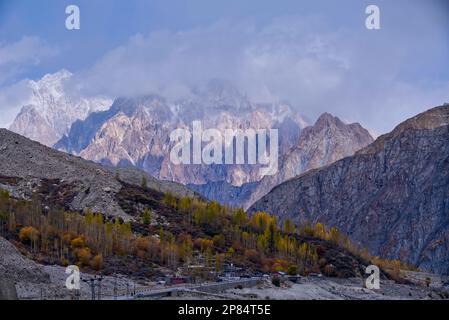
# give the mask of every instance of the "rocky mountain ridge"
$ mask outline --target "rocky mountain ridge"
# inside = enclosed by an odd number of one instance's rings
[[[260,180],[253,183],[244,184],[238,188],[224,182],[212,182],[200,185],[196,185],[190,184],[189,187],[198,192],[207,198],[236,207],[242,207],[246,209],[277,185],[295,176],[313,169],[327,165],[345,157],[352,155],[357,151],[370,144],[373,140],[370,134],[362,127],[358,123],[350,124],[345,124],[339,119],[325,112],[316,122],[313,126],[308,126],[301,132],[298,140],[294,147],[284,154],[280,156],[279,163],[279,171],[274,175],[265,177]]]
[[[294,221],[320,221],[328,225],[333,225],[351,236],[353,240],[366,247],[374,254],[389,258],[397,258],[416,265],[423,269],[445,274],[449,273],[449,106],[446,104],[423,113],[406,121],[398,126],[390,133],[380,137],[373,143],[355,154],[322,168],[310,171],[289,180],[276,187],[252,206],[248,211],[253,212],[263,210],[277,215],[282,219],[289,218]]]
[[[117,202],[116,195],[123,188],[123,182],[139,186],[144,176],[147,186],[158,191],[173,193],[180,196],[196,196],[192,191],[183,186],[173,182],[160,181],[137,169],[125,169],[105,167],[93,162],[49,148],[5,129],[0,129],[0,187],[9,191],[14,197],[28,199],[32,197],[33,193],[38,192],[45,194],[49,202],[54,201],[57,206],[65,205],[70,210],[82,211],[86,208],[112,216],[119,216],[125,219],[131,218],[123,210]]]
[[[28,81],[28,85],[31,90],[31,95],[10,127],[11,131],[18,133],[31,139],[42,143],[48,146],[53,146],[63,135],[67,133],[74,121],[84,119],[92,112],[108,109],[112,103],[111,99],[104,97],[81,97],[69,95],[65,86],[72,76],[72,74],[66,70],[62,70],[53,74],[48,74],[38,81]]]
[[[358,124],[346,124],[329,114],[323,114],[313,126],[309,126],[300,114],[288,103],[254,103],[228,82],[220,80],[212,80],[203,88],[193,88],[191,98],[171,101],[157,95],[129,98],[118,98],[112,103],[108,100],[73,98],[65,92],[65,85],[72,75],[63,70],[55,74],[46,76],[40,81],[30,82],[34,93],[29,106],[24,107],[11,127],[16,132],[47,145],[52,145],[56,149],[108,166],[124,168],[140,168],[157,179],[172,181],[188,185],[210,198],[229,205],[247,208],[278,184],[298,174],[330,163],[352,154],[372,142],[370,134]],[[176,165],[171,162],[169,154],[173,145],[169,137],[173,130],[183,128],[191,130],[193,121],[200,121],[203,129],[216,128],[222,133],[227,129],[279,129],[279,172],[273,176],[262,176],[261,165],[236,164],[230,165],[221,164]]]
[[[192,121],[200,120],[203,129],[214,128],[223,133],[227,129],[264,129],[279,128],[280,134],[279,148],[281,153],[291,148],[305,125],[305,121],[288,106],[283,104],[261,105],[254,105],[243,96],[239,96],[240,102],[232,106],[228,105],[229,96],[214,98],[206,95],[191,101],[183,101],[173,104],[158,96],[152,96],[130,99],[117,99],[110,110],[91,114],[85,121],[75,122],[67,136],[63,137],[55,146],[57,149],[75,154],[94,161],[115,166],[132,166],[140,168],[160,179],[174,181],[185,184],[199,184],[224,181],[236,186],[261,180],[260,165],[235,164],[231,165],[176,165],[171,163],[169,155],[173,143],[170,142],[170,134],[173,130],[181,128],[191,130]]]

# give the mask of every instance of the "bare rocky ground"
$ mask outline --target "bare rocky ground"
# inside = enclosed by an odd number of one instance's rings
[[[201,295],[185,294],[178,297],[172,297],[166,299],[176,299],[195,300],[197,299],[208,300],[233,299],[238,300],[445,300],[449,299],[449,291],[442,288],[431,288],[424,286],[412,284],[398,284],[392,281],[382,281],[381,286],[379,290],[372,290],[368,289],[363,286],[363,279],[354,278],[348,279],[310,277],[301,279],[299,283],[286,282],[280,287],[276,287],[267,281],[257,287],[238,289],[232,289],[222,293],[208,296],[207,294]]]
[[[354,278],[350,279],[322,278],[309,277],[301,279],[300,283],[287,283],[283,286],[278,288],[268,283],[262,286],[250,288],[238,289],[230,290],[226,293],[241,297],[259,299],[290,300],[425,300],[434,299],[438,300],[442,299],[449,298],[449,294],[441,289],[409,284],[398,284],[391,281],[381,281],[381,285],[379,290],[372,290],[368,289],[363,286],[363,279],[358,279]]]

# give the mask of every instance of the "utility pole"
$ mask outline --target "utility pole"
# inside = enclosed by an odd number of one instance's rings
[[[75,290],[75,300],[80,300],[81,294],[80,290]]]
[[[117,277],[114,277],[115,281],[114,279],[114,290],[113,288],[114,294],[114,300],[117,300]]]
[[[98,300],[101,300],[101,283],[103,279],[103,277],[101,274],[100,277],[96,280],[98,280]]]
[[[82,279],[82,281],[89,284],[91,289],[91,299],[94,300],[95,300],[95,287],[97,282],[99,285],[98,297],[99,301],[101,298],[101,281],[103,280],[103,276],[101,274],[100,276],[96,276],[92,278],[88,279]]]
[[[89,286],[90,284],[91,292],[91,300],[95,300],[95,288],[94,279],[92,278],[88,279],[82,279],[82,281],[88,284]]]

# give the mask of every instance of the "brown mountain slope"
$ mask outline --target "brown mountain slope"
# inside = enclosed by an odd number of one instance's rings
[[[89,208],[96,212],[100,212],[113,216],[119,216],[126,219],[130,218],[117,203],[116,195],[123,188],[121,180],[131,184],[140,184],[143,176],[145,176],[149,187],[164,192],[171,192],[180,196],[194,196],[194,192],[181,185],[171,182],[162,182],[137,169],[114,169],[105,167],[90,161],[54,150],[5,129],[0,129],[0,187],[7,190],[14,196],[18,198],[30,198],[34,191],[40,191],[56,204],[64,206],[71,210],[82,210]]]
[[[312,171],[292,179],[278,186],[251,207],[250,212],[261,210],[298,221],[320,221],[328,225],[334,225],[351,236],[353,240],[368,247],[372,253],[391,258],[399,258],[422,268],[449,274],[449,106],[445,105],[430,110],[404,122],[389,134],[382,136],[372,144],[351,157],[346,158],[324,168]]]

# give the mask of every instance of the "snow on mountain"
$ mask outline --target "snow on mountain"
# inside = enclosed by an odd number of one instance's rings
[[[42,143],[48,146],[53,146],[63,135],[67,133],[74,121],[79,120],[83,120],[92,112],[105,110],[112,104],[112,100],[104,97],[94,97],[90,98],[71,96],[66,90],[64,85],[73,75],[65,69],[52,74],[48,74],[38,81],[29,80],[28,85],[32,92],[31,96],[27,102],[23,107],[10,127],[10,130],[34,140]]]
[[[69,132],[55,145],[57,149],[76,154],[91,160],[112,165],[127,166],[138,166],[158,178],[188,184],[201,184],[213,181],[225,181],[235,186],[261,180],[260,165],[173,165],[169,156],[171,146],[169,137],[172,130],[179,128],[191,128],[193,121],[200,121],[203,129],[212,128],[217,129],[224,135],[225,129],[263,129],[280,128],[279,152],[284,152],[290,149],[298,138],[301,131],[306,125],[305,120],[290,106],[284,103],[258,104],[251,101],[228,83],[215,80],[204,88],[193,90],[191,98],[171,102],[157,95],[130,99],[117,99],[109,110],[93,113],[84,120],[75,122]]]
[[[358,124],[347,125],[326,113],[311,128],[295,109],[286,103],[255,103],[229,83],[221,80],[214,80],[204,87],[192,89],[190,98],[172,101],[157,95],[129,98],[118,98],[112,103],[110,99],[74,97],[67,93],[64,84],[73,76],[67,71],[63,70],[55,74],[47,75],[38,81],[30,81],[29,85],[33,92],[28,104],[24,106],[12,125],[11,130],[56,149],[78,155],[86,159],[113,166],[136,167],[144,170],[156,178],[185,184],[204,185],[201,189],[208,190],[208,196],[222,189],[215,186],[229,184],[229,194],[234,204],[249,205],[271,190],[275,185],[305,171],[323,166],[350,155],[372,141],[368,133]],[[170,151],[173,144],[170,140],[170,134],[174,129],[183,128],[191,129],[193,121],[200,121],[203,129],[212,128],[217,129],[224,135],[225,129],[279,129],[279,171],[277,175],[263,178],[260,165],[238,164],[220,164],[174,165],[170,159]],[[233,187],[257,183],[241,193]],[[237,199],[237,195],[244,195],[244,199]],[[210,189],[207,185],[212,183],[215,188]]]

